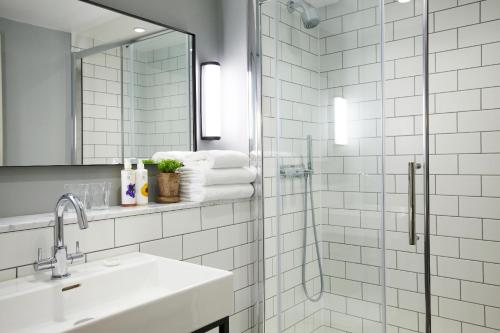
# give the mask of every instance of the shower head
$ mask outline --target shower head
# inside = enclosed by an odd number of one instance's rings
[[[300,13],[303,24],[306,29],[311,29],[317,26],[320,21],[318,11],[311,5],[304,0],[289,0],[288,5],[288,10],[290,13],[294,11],[298,11]]]

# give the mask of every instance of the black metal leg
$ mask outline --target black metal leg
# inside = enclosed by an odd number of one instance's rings
[[[219,327],[219,333],[229,333],[229,317],[225,317],[222,321],[221,325]]]
[[[229,333],[229,317],[225,317],[225,318],[219,320],[208,325],[193,332],[194,333],[205,333],[217,327],[219,327],[219,333]]]

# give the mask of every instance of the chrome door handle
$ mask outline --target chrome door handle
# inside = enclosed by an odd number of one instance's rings
[[[415,197],[415,170],[421,168],[421,163],[409,162],[408,165],[408,211],[409,245],[415,245],[417,237],[416,236],[416,225],[415,220],[416,222]]]

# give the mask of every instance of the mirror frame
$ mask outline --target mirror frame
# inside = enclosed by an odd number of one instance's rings
[[[82,129],[82,121],[78,122],[77,119],[82,117],[82,109],[77,110],[77,104],[81,106],[82,98],[81,89],[79,94],[75,94],[76,87],[81,85],[81,81],[75,80],[75,69],[78,62],[74,63],[75,56],[72,56],[71,63],[71,85],[75,81],[75,86],[71,87],[71,116],[72,124],[71,129],[73,141],[71,144],[71,164],[50,164],[45,165],[41,164],[27,165],[4,165],[0,162],[0,168],[18,168],[62,166],[67,167],[118,166],[122,166],[124,157],[122,155],[122,162],[115,164],[82,164],[82,138],[79,134]],[[175,31],[191,36],[189,48],[191,57],[190,66],[191,66],[189,75],[191,80],[190,89],[190,117],[191,143],[192,151],[197,151],[198,146],[197,142],[198,138],[197,131],[197,83],[196,79],[197,75],[196,70],[197,57],[196,48],[196,34],[146,18],[140,16],[89,0],[78,0],[78,1],[127,16],[147,22]],[[3,153],[3,133],[0,128],[0,153]],[[0,126],[2,125],[2,105],[0,105]],[[2,161],[4,156],[0,154]],[[0,99],[1,104],[3,94]],[[80,156],[78,160],[78,153]]]

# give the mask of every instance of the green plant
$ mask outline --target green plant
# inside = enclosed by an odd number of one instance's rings
[[[157,163],[151,159],[145,159],[142,161],[144,165],[152,165]]]
[[[175,172],[180,168],[184,166],[183,163],[177,160],[173,159],[167,159],[163,160],[160,160],[157,165],[158,170],[162,173],[173,173]]]

